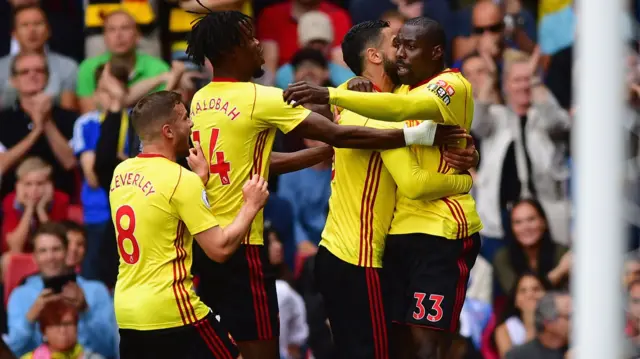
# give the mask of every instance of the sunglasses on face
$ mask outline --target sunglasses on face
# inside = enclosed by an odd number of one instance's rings
[[[483,27],[474,27],[473,29],[473,33],[479,35],[483,34],[484,32],[499,33],[503,31],[505,26],[503,22],[500,23]]]

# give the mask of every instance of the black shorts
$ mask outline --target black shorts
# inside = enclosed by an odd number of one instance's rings
[[[212,314],[211,314],[194,324],[174,328],[144,331],[125,329],[120,329],[120,359],[237,359],[240,353],[228,333]]]
[[[198,290],[201,300],[220,316],[220,320],[229,331],[235,340],[240,341],[270,340],[279,337],[279,313],[275,283],[276,277],[275,271],[269,261],[266,247],[255,245],[241,245],[238,249],[226,262],[221,264],[209,259],[199,246],[194,244],[194,268],[200,279]]]
[[[316,256],[314,274],[317,287],[323,298],[333,337],[337,359],[389,359],[388,322],[385,316],[380,277],[378,268],[372,268],[360,267],[343,261],[332,254],[326,248],[321,246]]]
[[[386,309],[393,323],[413,325],[454,333],[458,330],[460,313],[465,299],[470,270],[474,265],[481,246],[480,236],[476,233],[466,239],[454,240],[423,234],[388,235],[383,260],[383,278],[388,284],[385,288]]]

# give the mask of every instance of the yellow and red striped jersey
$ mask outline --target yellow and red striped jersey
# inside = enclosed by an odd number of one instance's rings
[[[137,157],[126,160],[117,166],[111,183],[109,197],[120,259],[119,270],[114,296],[115,311],[118,327],[122,329],[151,330],[177,327],[191,324],[205,317],[211,311],[199,298],[194,291],[191,272],[193,235],[218,225],[209,207],[205,189],[199,177],[176,163],[161,156],[142,153]]]
[[[192,139],[201,143],[204,154],[211,163],[210,168],[211,176],[206,187],[209,201],[216,216],[222,226],[227,226],[232,222],[243,204],[242,186],[255,173],[266,179],[269,175],[270,156],[277,129],[285,133],[293,129],[309,115],[310,111],[301,107],[292,107],[283,101],[282,90],[246,82],[237,82],[232,79],[216,79],[197,92],[192,100],[190,114],[194,125],[192,129]],[[263,210],[256,216],[244,244],[263,245]]]

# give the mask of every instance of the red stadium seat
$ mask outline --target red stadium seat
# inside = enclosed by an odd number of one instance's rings
[[[14,288],[18,286],[21,281],[28,276],[38,272],[38,268],[33,258],[33,254],[13,254],[9,259],[6,271],[3,275],[4,285],[4,292],[5,306],[7,305],[10,294]]]
[[[68,219],[78,223],[79,224],[83,224],[83,210],[82,206],[78,205],[69,205],[68,212]]]

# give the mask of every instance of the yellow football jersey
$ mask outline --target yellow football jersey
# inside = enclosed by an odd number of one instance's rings
[[[200,142],[205,156],[211,162],[210,169],[211,174],[207,187],[207,194],[213,210],[221,225],[226,226],[232,222],[243,204],[242,186],[252,175],[257,174],[267,179],[269,175],[270,156],[277,129],[287,133],[293,129],[309,115],[310,111],[302,107],[293,107],[285,103],[283,99],[282,90],[246,82],[236,82],[231,79],[217,79],[196,92],[191,104],[190,116],[194,124],[192,131],[192,140]],[[243,243],[259,245],[263,245],[263,210],[256,217],[247,238]]]
[[[471,85],[456,69],[447,69],[437,75],[418,84],[412,88],[404,86],[397,90],[398,94],[378,93],[364,93],[349,91],[342,89],[330,89],[330,103],[358,113],[364,116],[371,116],[379,120],[395,122],[407,120],[409,126],[417,125],[423,118],[450,125],[458,125],[470,131],[473,115],[473,101]],[[476,210],[474,200],[470,194],[455,195],[432,201],[410,199],[398,192],[398,197],[390,234],[423,233],[454,239],[466,238],[482,229],[482,224]],[[442,156],[443,148],[419,146],[411,146],[412,150],[418,158],[421,168],[445,174],[457,173],[447,165]]]
[[[199,177],[176,163],[161,156],[142,153],[137,157],[126,160],[116,167],[111,184],[109,196],[112,217],[116,231],[118,249],[120,257],[119,271],[114,296],[115,313],[119,329],[152,330],[184,326],[195,322],[207,316],[211,310],[200,301],[193,288],[191,272],[193,235],[219,225],[210,209],[204,187]]]

